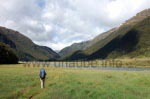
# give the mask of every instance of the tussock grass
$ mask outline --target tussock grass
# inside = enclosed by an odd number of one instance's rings
[[[0,65],[0,99],[25,99],[29,98],[38,99],[149,99],[150,97],[150,72],[148,71],[125,71],[97,70],[77,69],[61,68],[49,67],[45,67],[46,71],[47,71],[46,84],[46,88],[44,89],[40,89],[40,83],[39,78],[38,76],[40,67],[24,67],[22,66],[24,65],[21,64],[17,65]]]

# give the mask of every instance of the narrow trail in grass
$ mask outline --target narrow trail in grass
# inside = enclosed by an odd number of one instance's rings
[[[35,93],[28,98],[30,99],[34,99],[34,97],[40,94],[45,90],[43,89],[41,89],[41,90],[36,93]]]

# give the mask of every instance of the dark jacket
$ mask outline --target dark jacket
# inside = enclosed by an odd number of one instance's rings
[[[46,75],[45,69],[43,68],[40,69],[40,74],[39,75],[41,79],[45,79]]]

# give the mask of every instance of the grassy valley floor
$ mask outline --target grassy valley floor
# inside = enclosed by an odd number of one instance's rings
[[[26,98],[33,99],[150,99],[150,71],[128,71],[106,70],[100,70],[78,69],[60,68],[50,67],[45,67],[45,68],[47,72],[46,83],[46,88],[44,89],[40,89],[40,85],[39,74],[40,67],[24,67],[22,63],[18,65],[0,65],[0,99],[28,99]]]

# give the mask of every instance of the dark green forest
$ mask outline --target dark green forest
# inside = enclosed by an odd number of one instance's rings
[[[0,64],[17,64],[18,62],[18,57],[17,57],[9,46],[9,45],[4,44],[0,42]]]

